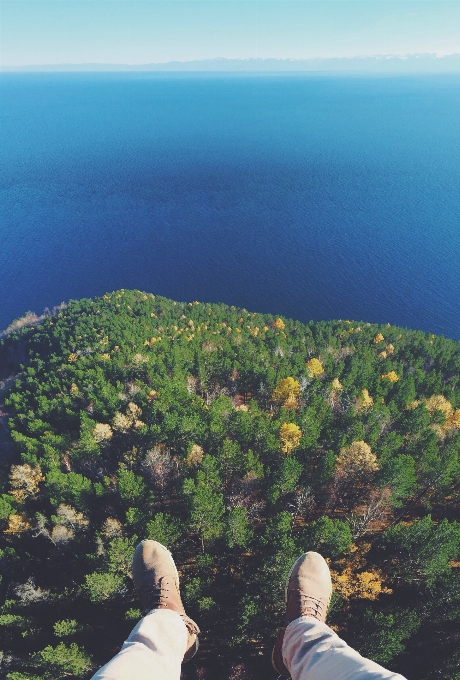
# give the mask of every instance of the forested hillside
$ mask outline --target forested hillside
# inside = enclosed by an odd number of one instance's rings
[[[184,678],[235,680],[277,677],[269,669],[269,651],[283,611],[284,580],[292,562],[303,551],[314,548],[330,560],[335,589],[329,620],[333,628],[361,652],[414,680],[460,679],[460,494],[459,471],[460,429],[460,343],[416,331],[349,321],[302,323],[217,304],[181,303],[137,291],[120,290],[93,300],[74,301],[32,326],[15,324],[0,344],[1,548],[1,674],[10,680],[86,678],[111,657],[140,616],[129,569],[133,548],[142,537],[154,538],[170,547],[178,565],[186,610],[202,629],[200,654],[184,669]]]

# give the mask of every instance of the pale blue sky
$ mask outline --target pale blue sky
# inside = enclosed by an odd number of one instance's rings
[[[220,57],[235,58],[282,58],[343,57],[361,55],[422,53],[428,52],[441,54],[460,53],[460,0],[452,0],[137,0],[0,0],[0,47],[1,61],[4,66],[73,63],[112,63],[137,64],[178,60],[182,61]]]

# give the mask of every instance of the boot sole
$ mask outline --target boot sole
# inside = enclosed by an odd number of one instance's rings
[[[288,592],[289,582],[293,572],[296,566],[301,559],[307,554],[303,553],[294,563],[291,568],[286,580],[285,585],[285,603],[287,606]],[[282,673],[280,673],[280,670],[276,667],[274,659],[274,647],[272,650],[271,659],[272,665],[276,672],[280,674],[280,678],[286,678],[291,676],[286,676]]]
[[[153,541],[156,545],[163,549],[168,555],[173,565],[178,589],[179,590],[180,583],[179,576],[175,562],[170,551],[163,545],[157,541]],[[183,663],[187,663],[194,657],[198,650],[199,646],[199,640],[196,634],[195,645],[190,648],[186,653],[183,660]]]
[[[196,654],[198,650],[199,646],[199,639],[197,634],[195,642],[195,645],[190,648],[184,657],[183,661],[181,662],[184,664],[189,662]]]

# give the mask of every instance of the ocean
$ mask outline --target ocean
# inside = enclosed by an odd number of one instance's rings
[[[402,76],[267,75],[126,73],[72,73],[23,74],[3,73],[0,77],[0,330],[29,309],[38,313],[67,299],[96,296],[117,288],[136,288],[178,300],[217,301],[307,321],[336,318],[395,324],[460,339],[460,75]]]

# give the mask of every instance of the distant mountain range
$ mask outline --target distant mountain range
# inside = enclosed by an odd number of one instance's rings
[[[441,56],[434,54],[390,55],[344,58],[286,59],[231,59],[223,58],[189,61],[176,61],[136,65],[124,64],[101,64],[93,63],[71,64],[55,64],[24,66],[5,66],[2,71],[29,72],[45,71],[49,72],[68,71],[76,72],[99,71],[179,72],[263,72],[267,73],[280,72],[345,72],[394,73],[449,73],[460,72],[460,54]]]

